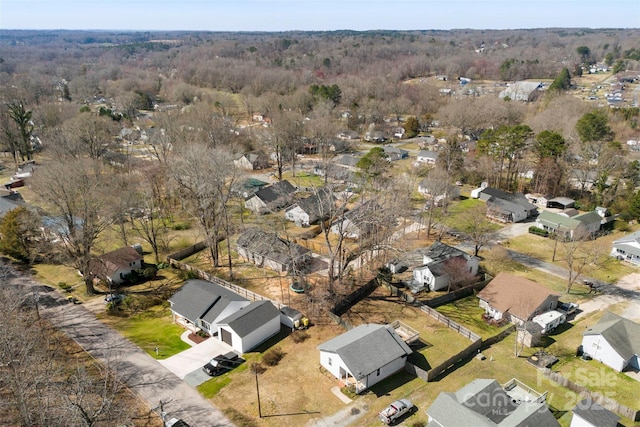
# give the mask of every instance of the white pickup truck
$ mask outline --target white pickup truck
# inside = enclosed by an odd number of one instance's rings
[[[407,399],[401,399],[392,403],[386,408],[379,413],[379,417],[381,421],[388,425],[393,424],[397,420],[403,416],[403,415],[412,411],[414,407],[413,403]]]

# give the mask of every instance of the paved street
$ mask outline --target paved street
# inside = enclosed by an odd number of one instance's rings
[[[95,315],[82,305],[69,304],[65,298],[56,291],[42,285],[27,277],[18,277],[13,279],[14,283],[30,289],[38,288],[41,315],[47,318],[94,357],[119,373],[132,390],[136,392],[154,409],[159,407],[160,401],[164,402],[164,410],[169,418],[174,417],[183,419],[192,427],[233,426],[231,422],[205,399],[193,388],[117,332],[96,319]]]

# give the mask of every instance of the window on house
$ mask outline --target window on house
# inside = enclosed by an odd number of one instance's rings
[[[599,350],[602,348],[596,343],[593,343],[592,346],[594,349]]]
[[[380,376],[380,370],[378,367],[376,375],[379,376]]]
[[[328,365],[331,366],[332,366],[332,359],[330,358],[328,358]]]

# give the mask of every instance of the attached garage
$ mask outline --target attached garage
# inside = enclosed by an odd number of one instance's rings
[[[223,319],[218,324],[219,336],[222,341],[229,345],[237,352],[241,354],[251,350],[273,336],[279,333],[281,328],[280,313],[270,301],[263,300],[254,302]]]

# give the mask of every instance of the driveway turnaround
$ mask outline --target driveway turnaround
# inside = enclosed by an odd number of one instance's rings
[[[44,295],[40,297],[41,315],[79,344],[82,348],[122,377],[131,389],[136,392],[147,402],[150,408],[159,410],[161,403],[168,419],[173,417],[185,420],[191,427],[234,426],[219,410],[214,407],[194,389],[116,331],[96,319],[94,314],[81,305],[70,304],[58,291],[47,292],[45,304]],[[27,277],[15,277],[12,282],[25,288],[25,292],[32,292],[45,287]]]

